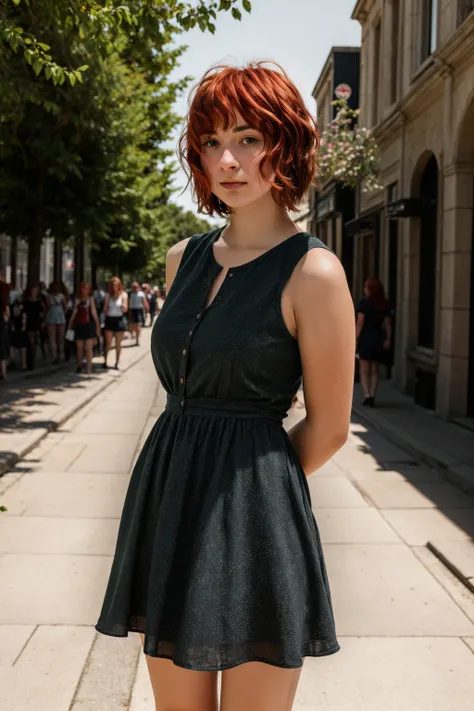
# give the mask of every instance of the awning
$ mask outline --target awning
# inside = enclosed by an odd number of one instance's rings
[[[343,224],[347,235],[352,236],[362,232],[376,232],[378,231],[380,215],[380,208],[377,209],[362,215]]]

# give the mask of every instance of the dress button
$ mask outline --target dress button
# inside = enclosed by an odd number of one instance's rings
[[[184,407],[185,402],[183,399],[180,404],[182,408],[183,407]]]
[[[201,317],[201,313],[199,313],[196,315],[196,319],[199,319]]]
[[[184,382],[184,378],[182,377],[180,377],[180,383],[183,384]]]
[[[186,355],[187,351],[187,349],[183,349],[182,354],[185,355]]]
[[[229,277],[233,277],[234,274],[231,272],[229,272],[228,275]]]
[[[189,336],[191,336],[193,332],[193,330],[190,330],[188,333]]]

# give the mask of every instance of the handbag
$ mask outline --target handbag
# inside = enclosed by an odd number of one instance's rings
[[[70,342],[73,342],[75,339],[75,333],[74,329],[69,329],[66,331],[65,338],[66,340]]]

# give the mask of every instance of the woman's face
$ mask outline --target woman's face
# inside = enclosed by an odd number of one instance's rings
[[[113,292],[114,291],[118,291],[119,287],[119,283],[118,279],[112,279],[111,284]]]
[[[201,165],[206,175],[210,180],[212,193],[232,209],[244,207],[262,198],[271,191],[271,186],[262,179],[259,173],[259,167],[265,154],[264,149],[264,135],[259,131],[248,126],[246,122],[240,114],[236,112],[237,123],[226,131],[218,128],[214,133],[201,136]],[[274,177],[273,171],[267,166],[264,174],[270,178]]]

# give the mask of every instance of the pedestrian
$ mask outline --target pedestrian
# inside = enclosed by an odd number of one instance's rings
[[[220,709],[288,711],[292,706],[304,657],[331,655],[339,650],[324,559],[306,477],[329,460],[347,439],[352,400],[355,336],[353,305],[343,268],[335,255],[315,235],[300,231],[288,215],[303,198],[316,175],[317,127],[296,87],[279,67],[274,69],[261,61],[241,68],[216,66],[199,82],[192,99],[180,147],[183,162],[188,168],[200,211],[228,219],[223,226],[178,242],[168,251],[166,280],[168,295],[153,332],[152,353],[167,403],[143,448],[132,473],[124,505],[108,586],[96,630],[117,637],[140,632],[158,710],[217,711],[218,671],[222,670]],[[306,416],[286,432],[282,425],[304,373]]]
[[[108,354],[111,348],[112,338],[115,338],[116,360],[114,368],[118,370],[121,351],[121,346],[125,331],[127,327],[128,296],[119,277],[114,277],[109,281],[109,286],[104,305],[105,323],[104,327],[105,333],[104,362],[103,367],[108,368],[107,364]]]
[[[66,323],[69,324],[71,320],[72,315],[74,308],[75,299],[74,294],[65,294],[66,302]],[[71,356],[75,349],[74,341],[69,340],[65,338],[64,345],[64,354],[65,362],[70,362]]]
[[[144,293],[141,289],[139,284],[135,280],[132,284],[129,302],[131,327],[130,325],[130,331],[132,338],[135,337],[137,347],[139,344],[141,328],[145,323],[146,314],[149,309],[148,302]]]
[[[100,333],[100,324],[93,296],[91,294],[90,285],[86,282],[81,282],[78,287],[73,312],[67,329],[74,329],[74,340],[76,348],[76,360],[77,364],[76,373],[82,373],[84,354],[86,361],[86,371],[89,376],[92,371],[93,343]]]
[[[33,370],[35,365],[37,345],[41,343],[41,335],[44,323],[45,315],[45,307],[38,288],[36,285],[28,285],[25,290],[24,295],[24,310],[26,314],[26,327],[28,343],[27,362],[27,366],[28,370]],[[44,357],[43,345],[41,345]]]
[[[55,280],[50,285],[46,301],[47,305],[46,322],[50,352],[51,352],[53,364],[58,364],[60,359],[64,357],[64,342],[66,318],[67,302],[65,297],[61,290],[61,283]]]
[[[166,291],[165,286],[162,287],[158,289],[157,290],[157,315],[159,315],[160,314],[165,302],[166,295]]]
[[[27,366],[27,357],[28,339],[26,330],[27,318],[21,294],[17,291],[14,299],[10,307],[10,338],[11,362],[15,364],[15,351],[19,352],[20,358],[21,370],[26,372]]]
[[[380,280],[375,277],[371,277],[365,281],[364,295],[359,301],[356,308],[357,318],[356,332],[360,379],[364,394],[363,406],[375,407],[375,395],[379,381],[380,365],[386,361],[391,345],[391,324],[389,304],[384,292],[384,288]]]
[[[6,298],[0,293],[0,380],[6,380],[7,376],[7,366],[10,353],[9,352],[10,343],[9,342],[9,331],[8,324],[10,316],[10,307],[8,301],[8,295]]]
[[[149,326],[151,327],[153,326],[157,308],[157,300],[155,292],[148,284],[147,296],[149,307],[150,322]]]

